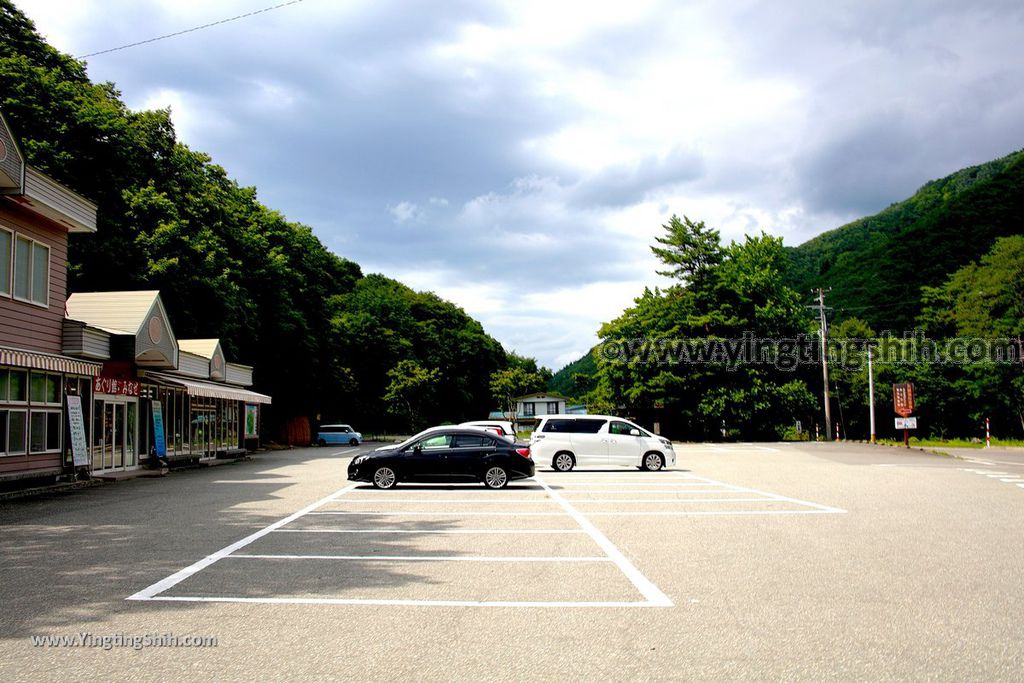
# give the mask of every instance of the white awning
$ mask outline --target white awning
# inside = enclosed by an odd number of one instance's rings
[[[157,382],[185,388],[190,396],[244,401],[250,403],[269,404],[273,401],[270,396],[251,391],[222,384],[191,379],[150,371],[142,371],[143,379],[151,379]]]
[[[0,365],[19,367],[47,371],[90,376],[97,376],[101,374],[102,364],[82,360],[65,356],[4,347],[0,347]]]

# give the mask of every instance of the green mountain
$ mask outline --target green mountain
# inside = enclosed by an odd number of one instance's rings
[[[597,367],[593,354],[595,349],[591,349],[582,357],[570,363],[555,373],[547,383],[547,390],[578,399],[595,387],[594,386]]]
[[[826,303],[837,309],[837,318],[856,316],[869,322],[876,331],[889,330],[901,332],[913,328],[921,309],[921,287],[941,285],[951,273],[987,253],[997,238],[1024,232],[1024,150],[1005,157],[959,171],[947,177],[927,183],[911,197],[869,217],[863,218],[822,234],[790,250],[791,268],[788,277],[790,285],[802,293],[816,287],[832,287]]]

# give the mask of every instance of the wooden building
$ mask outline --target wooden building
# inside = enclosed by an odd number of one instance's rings
[[[15,138],[0,113],[0,484],[16,479],[51,477],[71,470],[70,443],[67,419],[67,396],[82,396],[87,403],[93,377],[100,373],[101,365],[86,358],[72,358],[63,353],[63,331],[67,281],[67,249],[69,232],[92,233],[96,231],[96,205],[26,164]]]
[[[271,403],[271,397],[247,389],[252,383],[252,367],[227,362],[218,339],[177,340],[158,291],[136,291],[76,293],[68,297],[63,352],[103,363],[101,374],[94,380],[90,450],[92,472],[125,471],[149,464],[154,456],[169,461],[199,461],[236,456],[257,445],[260,406]]]

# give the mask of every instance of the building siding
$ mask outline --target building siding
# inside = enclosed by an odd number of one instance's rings
[[[67,280],[67,230],[55,223],[32,217],[31,223],[20,209],[12,208],[9,203],[0,201],[0,224],[20,234],[44,244],[50,248],[49,259],[49,306],[45,308],[40,306],[16,300],[11,297],[0,296],[0,345],[56,354],[62,353],[62,332]]]

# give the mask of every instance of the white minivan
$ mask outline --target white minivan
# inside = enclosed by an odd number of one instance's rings
[[[572,470],[576,465],[621,466],[632,466],[654,471],[675,465],[676,457],[670,441],[652,434],[633,423],[618,417],[597,415],[547,415],[539,417],[537,427],[531,436],[530,445],[536,463],[550,463],[554,470],[565,472]]]

